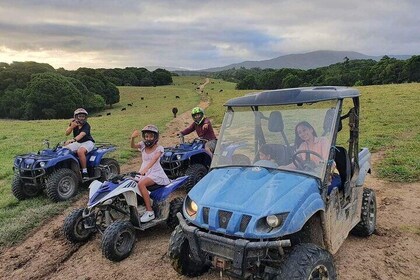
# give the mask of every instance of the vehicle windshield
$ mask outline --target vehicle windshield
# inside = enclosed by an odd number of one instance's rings
[[[216,168],[228,166],[258,166],[304,173],[323,179],[328,160],[338,107],[338,100],[308,104],[273,106],[261,106],[254,110],[250,107],[235,107],[225,113],[216,148],[214,154],[211,168]]]

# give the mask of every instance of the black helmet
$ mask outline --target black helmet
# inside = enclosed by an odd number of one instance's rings
[[[152,124],[148,124],[150,125],[147,125],[141,130],[142,134],[143,141],[146,147],[150,147],[157,143],[158,141],[159,136],[159,132],[158,128],[154,125]],[[148,132],[149,132],[153,134],[154,135],[154,139],[152,140],[146,140],[145,137],[145,133]]]

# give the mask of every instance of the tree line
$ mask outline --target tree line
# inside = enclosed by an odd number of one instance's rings
[[[420,82],[420,56],[413,56],[407,60],[399,60],[385,56],[380,61],[370,60],[351,60],[346,57],[343,62],[320,68],[305,70],[282,68],[284,69],[262,69],[258,68],[246,69],[245,68],[224,70],[213,74],[213,78],[218,78],[237,83],[236,89],[275,89],[322,85],[341,86],[351,86],[374,85],[397,83],[416,82]]]
[[[160,69],[151,72],[144,68],[106,69],[100,69],[82,68],[72,71],[63,68],[55,69],[48,64],[32,62],[14,62],[10,64],[0,62],[0,117],[18,119],[43,119],[66,118],[72,115],[75,108],[83,107],[92,112],[103,110],[106,105],[111,106],[120,101],[120,94],[117,86],[150,86],[167,85],[172,83],[172,77],[170,72]]]

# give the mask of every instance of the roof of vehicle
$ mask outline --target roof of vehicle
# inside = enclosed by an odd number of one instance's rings
[[[309,103],[331,100],[349,98],[358,97],[360,94],[358,90],[354,88],[346,87],[320,86],[322,87],[310,87],[294,88],[273,90],[251,93],[241,97],[231,99],[226,102],[224,106],[240,107],[253,106],[282,105],[286,104]]]

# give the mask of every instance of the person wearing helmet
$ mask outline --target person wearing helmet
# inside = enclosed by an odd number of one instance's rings
[[[82,171],[82,178],[89,178],[87,167],[86,154],[93,150],[94,146],[94,140],[90,132],[91,128],[87,120],[88,113],[84,108],[79,108],[74,111],[74,117],[71,121],[65,132],[66,136],[73,132],[73,138],[65,142],[65,147],[69,149],[74,152],[76,152],[79,158]]]
[[[193,119],[193,123],[192,123],[186,128],[179,133],[181,136],[189,134],[196,130],[198,137],[207,140],[205,148],[212,155],[216,146],[217,139],[211,124],[210,120],[204,116],[204,111],[200,107],[196,107],[192,109],[191,114]]]
[[[131,136],[131,148],[136,148],[141,152],[142,162],[139,172],[140,176],[136,176],[138,180],[138,187],[145,203],[146,211],[140,219],[140,222],[145,223],[154,219],[155,215],[151,206],[151,202],[149,192],[147,188],[153,185],[168,185],[170,181],[160,164],[160,157],[162,157],[164,150],[163,146],[158,145],[159,133],[158,129],[155,125],[149,124],[144,127],[141,131],[141,133],[143,140],[135,144],[135,140],[140,134],[138,130],[134,130]]]

